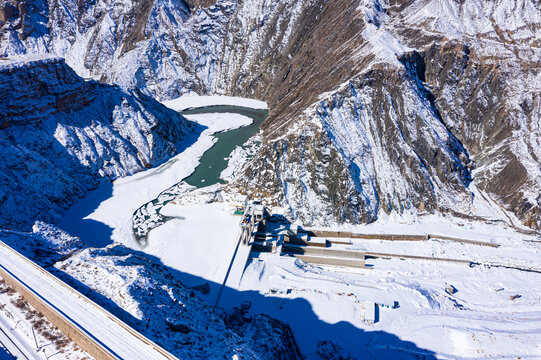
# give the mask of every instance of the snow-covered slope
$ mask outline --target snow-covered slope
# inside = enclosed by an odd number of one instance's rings
[[[286,208],[306,224],[365,223],[385,216],[384,212],[448,212],[462,217],[499,219],[540,229],[541,225],[541,168],[540,164],[541,78],[541,7],[536,0],[339,0],[245,1],[91,0],[5,0],[0,6],[0,57],[13,59],[0,66],[0,110],[7,120],[0,121],[0,145],[5,149],[0,164],[0,227],[29,225],[37,218],[55,220],[60,212],[105,177],[116,179],[163,161],[175,152],[174,144],[190,130],[184,119],[146,97],[168,100],[190,93],[236,95],[267,101],[271,113],[264,125],[260,149],[230,179],[232,188]],[[190,294],[186,288],[169,281],[167,271],[138,253],[118,245],[103,249],[86,249],[58,266],[91,290],[97,300],[126,315],[135,327],[175,349],[184,335],[166,340],[163,319],[172,297],[195,309],[172,320],[181,330],[186,320],[196,339],[191,344],[221,355],[260,356],[261,338],[243,339],[218,333],[224,323]],[[495,280],[484,267],[453,272],[453,264],[434,276],[434,265],[410,267],[397,260],[387,268],[377,260],[382,270],[367,281],[389,283],[397,295],[412,292],[425,304],[425,290],[441,295],[445,316],[455,316],[455,306],[441,290],[450,273],[466,296],[466,305],[478,306],[478,286]],[[104,203],[100,217],[87,219],[105,224],[128,222],[132,211],[154,197],[147,193],[131,197],[122,214],[110,212],[118,202]],[[440,354],[473,356],[464,351],[466,314],[453,319],[459,334],[439,332],[457,343],[435,349]],[[494,301],[475,314],[484,317],[505,300],[506,319],[515,322],[515,301],[499,295],[499,286],[489,291]],[[54,245],[38,246],[31,242],[27,249],[58,261]],[[526,278],[525,309],[535,306],[534,276]],[[263,326],[231,324],[237,331],[256,333],[276,326],[262,320]],[[513,272],[501,273],[506,289],[521,289]],[[450,247],[432,245],[418,249],[428,255],[445,253]],[[533,335],[525,341],[535,345],[536,309],[529,311]],[[1,234],[25,245],[25,234],[11,232]],[[442,314],[428,304],[420,310],[433,312],[438,327]],[[412,273],[432,285],[422,288],[411,280]],[[192,356],[196,351],[188,346],[177,349],[180,355]],[[81,76],[120,86],[114,87],[83,81]],[[326,355],[336,349],[332,343],[320,344]],[[506,244],[511,249],[519,238],[514,232]],[[416,337],[397,327],[395,331],[416,342]],[[43,59],[43,53],[62,57],[75,73],[56,57]],[[208,324],[213,338],[200,341]],[[263,281],[256,268],[252,280],[257,285]],[[278,269],[269,284],[286,276]],[[496,348],[494,355],[522,354],[521,350],[503,353]],[[338,275],[331,274],[329,282],[335,290]],[[401,275],[407,286],[392,285]],[[407,304],[416,307],[410,295],[403,295]],[[426,339],[422,321],[417,333]],[[533,356],[537,353],[527,347],[523,354]],[[501,338],[490,337],[482,343],[493,343]],[[477,283],[463,280],[477,274]],[[157,194],[161,191],[155,183],[151,191]],[[476,332],[486,327],[477,321]],[[22,54],[26,61],[12,60]],[[180,179],[167,178],[168,185]],[[148,313],[152,322],[143,321]]]
[[[276,347],[268,348],[258,345],[258,341],[273,342],[273,337],[278,338],[287,328],[282,322],[266,317],[259,318],[259,326],[265,328],[265,333],[243,332],[244,321],[232,330],[224,319],[218,316],[215,311],[200,298],[194,290],[187,288],[173,277],[165,267],[149,260],[144,253],[138,253],[121,245],[114,245],[103,249],[88,249],[55,266],[69,275],[86,286],[95,293],[88,292],[90,297],[101,298],[105,306],[113,309],[117,306],[125,311],[122,319],[139,331],[167,349],[180,359],[190,358],[195,359],[275,359],[277,353],[283,354],[283,359],[296,359],[296,353],[287,348],[295,342],[276,343]],[[113,301],[108,305],[106,299]]]
[[[69,0],[35,1],[6,13],[0,44],[1,55],[54,53],[63,57],[81,76],[97,78],[165,100],[189,93],[238,95],[266,100],[272,111],[264,126],[266,145],[255,158],[256,169],[246,168],[250,177],[242,176],[236,185],[258,195],[278,194],[275,200],[306,221],[318,217],[328,221],[371,221],[380,210],[415,211],[419,209],[447,211],[463,215],[501,217],[501,207],[530,227],[540,227],[540,179],[538,147],[540,108],[538,99],[540,78],[539,57],[541,15],[538,2],[528,0],[468,1],[442,0],[393,1],[381,0],[343,0],[331,3],[321,0],[280,2],[261,0],[239,2],[227,0],[197,2],[171,1],[113,1],[77,2]],[[335,185],[316,180],[300,180],[308,175],[307,163],[327,163],[323,153],[337,154],[326,169]],[[470,205],[479,189],[495,211],[480,212]],[[322,153],[288,154],[283,150],[309,145],[326,147]],[[343,208],[353,209],[358,215],[348,214]],[[287,160],[287,166],[278,164],[276,159]],[[332,189],[341,189],[337,197]]]
[[[95,187],[103,177],[113,180],[136,172],[162,162],[177,152],[177,145],[194,127],[192,123],[148,97],[136,92],[125,92],[116,87],[83,80],[59,58],[51,57],[0,62],[0,111],[3,115],[1,120],[0,143],[3,150],[0,165],[0,225],[12,228],[32,224],[36,219],[49,220],[58,219],[60,213],[90,189]]]
[[[390,2],[386,1],[340,2],[340,6],[322,6],[314,17],[314,23],[298,28],[299,37],[288,48],[290,53],[287,67],[275,75],[274,90],[269,93],[271,115],[265,125],[266,144],[238,180],[239,187],[264,197],[269,192],[280,194],[276,200],[307,222],[326,223],[347,220],[354,222],[373,220],[379,211],[438,210],[464,216],[498,218],[536,228],[541,225],[539,192],[541,188],[539,149],[541,109],[539,105],[541,17],[539,3],[529,1],[461,2],[447,1]],[[491,205],[475,206],[480,201]]]
[[[83,2],[69,0],[29,1],[23,10],[18,11],[13,0],[13,10],[1,25],[2,31],[0,38],[0,57],[49,53],[64,57],[69,65],[82,77],[92,77],[129,87],[136,87],[145,93],[163,99],[171,99],[192,91],[202,94],[215,92],[258,96],[270,80],[273,72],[268,72],[268,66],[279,66],[284,59],[280,54],[293,33],[295,21],[305,4],[301,1],[286,3],[264,0],[250,1],[239,3],[231,0],[205,1],[198,4],[188,1],[105,1]],[[270,57],[277,57],[272,64],[268,63]],[[256,73],[259,80],[253,85]]]
[[[265,316],[258,316],[256,325],[241,317],[223,316],[201,299],[205,291],[205,280],[200,278],[200,287],[189,288],[174,277],[173,273],[156,258],[116,243],[105,248],[86,248],[82,241],[49,224],[39,222],[34,225],[32,232],[20,232],[0,230],[0,240],[49,270],[55,275],[176,356],[180,359],[276,359],[278,355],[283,359],[300,359],[299,354],[288,326],[281,322]],[[271,348],[264,344],[274,344]]]
[[[273,188],[278,195],[281,188],[286,203],[304,223],[328,224],[345,221],[368,222],[376,220],[380,210],[402,212],[407,209],[430,210],[458,209],[471,203],[471,195],[467,188],[471,180],[471,165],[467,151],[453,134],[448,131],[415,76],[406,69],[387,74],[380,66],[349,80],[348,84],[317,103],[302,115],[303,121],[299,122],[284,135],[263,147],[265,161],[258,157],[247,166],[245,175],[237,180],[247,188],[256,188],[257,184],[263,184],[266,192]]]

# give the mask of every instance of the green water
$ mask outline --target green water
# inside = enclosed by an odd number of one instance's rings
[[[182,111],[182,115],[212,113],[235,113],[250,117],[254,120],[250,125],[236,129],[215,134],[214,135],[218,140],[210,149],[205,152],[200,160],[200,164],[190,176],[183,180],[189,184],[198,187],[208,186],[219,182],[224,183],[220,178],[221,172],[227,167],[228,161],[226,160],[235,148],[245,143],[248,139],[257,134],[261,125],[268,114],[268,110],[253,109],[237,106],[222,105],[218,106],[210,106]]]

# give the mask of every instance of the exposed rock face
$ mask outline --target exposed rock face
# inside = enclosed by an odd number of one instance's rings
[[[94,101],[99,88],[94,82],[86,82],[66,66],[63,59],[51,57],[32,61],[15,61],[4,64],[0,63],[0,96],[4,99],[0,104],[0,111],[3,115],[3,120],[10,125],[18,126],[27,125],[39,126],[48,118],[53,115],[57,116],[70,111],[79,111]]]
[[[524,0],[511,10],[509,2],[503,1],[490,5],[475,1],[458,3],[421,1],[406,4],[366,1],[355,9],[355,4],[343,1],[338,8],[347,9],[344,16],[333,15],[333,8],[321,6],[313,10],[315,20],[304,26],[301,20],[293,33],[299,34],[299,45],[291,39],[288,65],[281,70],[267,96],[274,110],[265,125],[266,144],[256,158],[247,165],[245,175],[237,183],[257,195],[284,189],[276,199],[305,221],[324,223],[347,220],[353,222],[374,220],[379,210],[418,208],[497,218],[497,204],[514,214],[526,225],[539,229],[541,175],[539,161],[539,131],[541,108],[539,101],[541,70],[538,61],[541,17],[538,5]],[[341,185],[328,186],[333,180]],[[331,20],[332,26],[322,25]],[[307,9],[300,18],[310,13]]]
[[[426,67],[424,71],[427,85],[434,97],[434,102],[441,114],[445,124],[464,144],[476,165],[473,175],[473,185],[480,189],[479,195],[497,203],[516,215],[525,225],[539,229],[541,225],[539,194],[541,187],[541,167],[539,161],[539,152],[541,108],[539,97],[541,90],[540,42],[541,36],[541,9],[538,2],[522,1],[511,2],[503,1],[487,4],[475,0],[443,8],[431,2],[427,3],[420,2],[400,14],[403,23],[400,32],[408,45],[419,49]]]
[[[541,227],[539,188],[541,176],[539,161],[541,155],[540,140],[540,121],[541,117],[540,92],[541,69],[538,64],[525,62],[499,61],[484,58],[464,44],[448,43],[439,48],[431,47],[422,55],[427,62],[426,76],[436,98],[436,105],[442,112],[450,129],[463,141],[476,161],[475,184],[492,196],[514,213],[528,226],[536,228]]]
[[[186,2],[190,9],[207,8],[215,4],[216,2],[216,0],[186,0]]]
[[[98,78],[163,99],[191,92],[230,94],[267,100],[272,111],[264,126],[265,145],[236,185],[261,195],[272,194],[276,200],[307,221],[374,221],[379,211],[421,208],[489,217],[501,216],[499,205],[514,214],[526,225],[539,228],[541,176],[539,161],[540,77],[541,11],[538,2],[530,0],[404,1],[373,0],[249,1],[130,1],[126,2],[53,0],[46,3],[33,0],[2,25],[0,55],[53,52],[64,57],[79,74]],[[305,177],[315,168],[318,175]],[[320,167],[334,176],[327,178]]]
[[[7,4],[2,4],[0,7],[0,21],[6,21],[13,17],[15,15],[16,11],[15,7],[11,5],[6,3]]]
[[[192,123],[148,97],[137,93],[127,93],[113,86],[84,81],[59,58],[46,58],[29,61],[11,62],[0,65],[0,111],[3,115],[0,136],[3,158],[0,164],[0,225],[12,228],[31,225],[35,219],[54,220],[75,200],[97,185],[103,176],[113,180],[118,177],[129,175],[165,160],[177,152],[176,144],[192,129]]]
[[[259,354],[262,359],[275,360],[273,359],[294,360],[302,359],[304,358],[301,354],[294,340],[293,334],[289,325],[263,314],[259,314],[248,320],[244,319],[235,313],[227,319],[226,324],[234,331],[238,334],[242,334],[243,338],[247,341],[250,347]],[[260,335],[265,334],[265,336]]]
[[[446,129],[436,110],[423,92],[415,75],[409,70],[398,70],[391,74],[380,67],[375,68],[350,80],[348,84],[328,98],[317,103],[312,111],[303,115],[305,122],[300,124],[286,136],[264,145],[266,163],[257,158],[247,166],[247,173],[240,181],[250,190],[263,182],[265,188],[270,174],[279,174],[274,183],[276,189],[285,188],[283,196],[289,205],[304,222],[329,224],[337,221],[364,222],[375,221],[380,209],[402,211],[408,208],[419,208],[423,203],[426,209],[444,210],[461,202],[466,204],[472,201],[467,186],[471,180],[470,165],[467,152],[453,134]],[[457,203],[448,203],[450,197]]]

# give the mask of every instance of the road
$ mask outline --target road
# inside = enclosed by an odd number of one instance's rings
[[[132,329],[111,314],[40,267],[0,242],[0,269],[15,279],[50,308],[57,312],[65,320],[74,325],[77,330],[92,340],[96,344],[110,354],[110,359],[151,360],[175,359],[176,358]]]
[[[29,360],[43,360],[43,358],[36,354],[35,349],[27,349],[28,345],[22,338],[5,323],[4,319],[0,318],[0,360],[10,360],[14,359]]]

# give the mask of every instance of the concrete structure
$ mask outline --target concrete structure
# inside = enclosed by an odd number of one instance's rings
[[[298,233],[296,237],[293,238],[287,235],[284,239],[284,244],[292,244],[308,246],[323,247],[327,247],[328,242],[326,238],[316,237],[311,237],[307,235],[309,234],[303,233]]]
[[[263,205],[259,204],[249,204],[246,208],[244,213],[239,223],[241,230],[240,240],[243,245],[248,245],[252,239],[259,226],[260,222],[264,221],[264,213],[265,209]]]
[[[253,244],[252,248],[254,252],[267,252],[276,253],[277,249],[277,241],[268,241],[264,240],[266,241],[255,241]]]
[[[321,265],[327,265],[347,267],[364,268],[366,267],[365,260],[365,253],[361,251],[341,250],[336,250],[322,247],[297,245],[285,242],[281,248],[281,254],[288,256],[293,256],[310,263]]]
[[[142,360],[153,360],[175,359],[177,358],[124,323],[113,315],[42,268],[0,241],[0,276],[30,304],[74,342],[97,360],[125,359]]]
[[[259,204],[258,205],[254,205],[254,210],[253,214],[254,218],[254,221],[257,222],[263,221],[264,217],[264,213],[265,209],[263,205]]]
[[[320,265],[336,266],[340,267],[357,268],[366,268],[365,261],[356,259],[348,259],[332,257],[324,256],[316,256],[293,254],[283,254],[285,255],[294,257],[311,264]]]
[[[299,229],[299,225],[291,224],[288,229],[282,230],[277,234],[268,234],[258,233],[253,244],[253,252],[275,253],[278,256],[282,255],[295,257],[304,261],[315,264],[359,268],[365,268],[365,253],[362,251],[338,250],[328,247],[330,244],[326,238],[310,236],[306,231]]]
[[[339,244],[348,243],[338,240],[339,238],[346,239],[381,240],[394,241],[425,241],[433,239],[441,240],[445,240],[471,244],[498,248],[499,244],[480,241],[434,234],[370,234],[354,233],[346,231],[336,231],[311,229],[302,230],[312,236],[332,238],[334,239],[329,239],[330,242]]]
[[[288,244],[284,244],[282,252],[292,254],[307,255],[332,257],[346,259],[354,259],[365,260],[365,253],[361,251],[343,250],[338,250],[316,247],[294,245]]]
[[[242,218],[240,223],[241,233],[240,237],[241,243],[242,245],[246,245],[249,244],[251,238],[254,231],[254,221],[253,214],[248,214],[245,212]]]
[[[469,266],[476,264],[470,260],[465,259],[443,258],[439,258],[426,256],[422,256],[401,254],[384,253],[374,252],[369,252],[365,252],[365,256],[369,258],[397,258],[405,260],[407,259],[424,260],[436,261],[456,263],[465,264]]]

